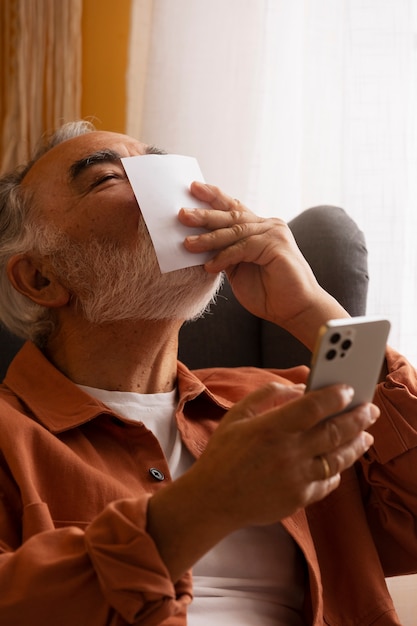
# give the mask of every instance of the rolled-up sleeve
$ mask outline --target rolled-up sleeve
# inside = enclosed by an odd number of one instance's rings
[[[417,572],[417,372],[406,359],[391,349],[387,351],[388,374],[385,381],[378,385],[374,400],[381,410],[380,418],[370,430],[375,438],[375,443],[361,462],[362,485],[367,503],[366,509],[372,532],[386,575]]]
[[[86,546],[104,595],[109,602],[128,623],[146,624],[152,626],[160,623],[169,616],[183,613],[185,605],[189,603],[191,599],[189,590],[185,590],[186,585],[181,584],[175,587],[152,539],[146,531],[146,513],[148,498],[121,500],[110,504],[90,525],[86,532]]]
[[[127,624],[152,626],[160,624],[175,626],[185,625],[186,606],[191,600],[190,574],[174,585],[152,539],[146,532],[146,521],[149,496],[145,495],[137,499],[118,500],[108,505],[84,530],[74,526],[46,530],[30,537],[16,551],[0,540],[0,626],[19,626],[26,624],[37,626],[52,623],[62,626],[120,626]],[[31,513],[38,507],[31,506]]]

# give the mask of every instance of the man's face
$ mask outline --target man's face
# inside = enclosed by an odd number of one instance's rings
[[[39,159],[24,178],[22,185],[33,193],[39,217],[49,225],[57,227],[75,241],[87,241],[92,237],[96,239],[111,240],[127,245],[134,242],[140,216],[137,203],[119,157],[133,156],[146,154],[147,149],[146,145],[127,136],[115,133],[96,131],[66,141],[56,146]]]
[[[93,132],[64,142],[45,154],[26,175],[23,185],[33,194],[36,215],[50,233],[47,255],[60,282],[72,293],[87,320],[94,323],[131,319],[189,319],[203,311],[219,286],[219,277],[207,274],[201,266],[161,275],[151,241],[132,190],[120,161],[121,157],[147,154],[147,146],[123,135],[104,132]]]

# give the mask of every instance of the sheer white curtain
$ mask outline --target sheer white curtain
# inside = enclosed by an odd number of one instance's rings
[[[227,0],[147,0],[133,0],[132,27],[129,79],[128,131],[174,152],[197,156],[207,181],[218,184],[259,212],[289,219],[306,207],[327,202],[345,207],[365,232],[368,244],[371,280],[368,313],[387,315],[393,324],[390,343],[417,364],[417,249],[415,242],[417,231],[417,0]]]

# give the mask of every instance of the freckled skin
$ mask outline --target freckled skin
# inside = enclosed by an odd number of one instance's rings
[[[97,131],[66,141],[56,146],[39,159],[27,174],[22,185],[33,192],[37,208],[41,216],[52,224],[56,224],[69,235],[77,240],[81,241],[94,235],[133,243],[137,229],[139,214],[138,205],[121,163],[109,163],[97,164],[86,170],[74,184],[70,180],[69,171],[73,163],[99,150],[112,149],[122,157],[146,154],[146,145],[122,134]],[[91,187],[98,177],[105,174],[115,175],[98,186]]]

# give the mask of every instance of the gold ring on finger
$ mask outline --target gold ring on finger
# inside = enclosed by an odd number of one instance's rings
[[[317,458],[319,458],[322,464],[323,470],[324,475],[322,480],[326,480],[329,479],[331,475],[331,471],[329,463],[325,455],[321,455]]]

